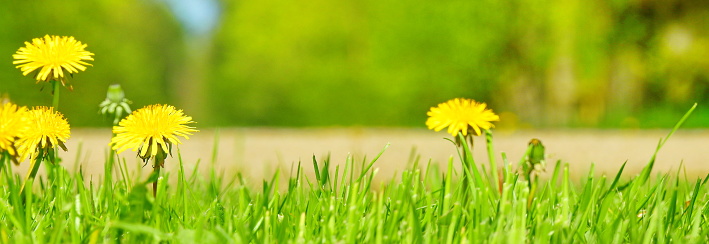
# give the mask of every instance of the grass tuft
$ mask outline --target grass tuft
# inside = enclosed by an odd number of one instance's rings
[[[577,181],[570,180],[568,164],[556,161],[550,179],[530,180],[520,174],[504,155],[499,175],[491,169],[489,173],[474,162],[465,140],[460,140],[459,155],[464,167],[457,171],[454,158],[441,165],[430,162],[422,165],[418,156],[412,154],[407,168],[388,181],[373,185],[377,173],[376,162],[386,148],[371,160],[357,163],[351,155],[333,169],[330,157],[312,158],[313,176],[307,175],[302,162],[295,164],[288,174],[277,171],[256,190],[238,173],[232,176],[217,173],[212,168],[207,177],[198,177],[200,171],[185,172],[179,148],[177,152],[178,171],[152,175],[145,181],[128,172],[125,160],[110,154],[104,176],[86,178],[80,170],[72,174],[62,167],[46,164],[50,181],[39,178],[25,182],[12,169],[7,159],[3,161],[0,177],[0,219],[0,241],[4,243],[293,243],[447,243],[474,242],[515,243],[536,242],[572,243],[579,242],[604,243],[657,243],[674,242],[709,243],[709,186],[709,177],[688,179],[683,167],[675,173],[652,173],[654,156],[693,110],[694,106],[660,144],[642,173],[624,183],[625,162],[612,179],[596,175],[592,165],[587,176]],[[38,186],[21,193],[22,184]],[[170,177],[178,179],[174,185],[167,184]],[[157,189],[154,196],[150,186],[154,181]],[[210,164],[215,167],[216,155]]]

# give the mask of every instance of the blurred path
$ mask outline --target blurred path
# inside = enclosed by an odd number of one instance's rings
[[[449,135],[443,132],[435,132],[423,129],[352,128],[293,129],[255,128],[230,128],[221,130],[204,129],[179,146],[187,170],[193,169],[199,160],[201,173],[207,175],[215,147],[215,136],[218,136],[216,159],[217,172],[230,176],[239,170],[254,183],[259,183],[264,176],[270,177],[279,166],[287,176],[292,164],[301,160],[306,172],[312,173],[312,155],[316,156],[320,162],[329,152],[332,165],[343,164],[348,154],[352,154],[358,166],[365,155],[368,161],[373,158],[389,143],[388,148],[373,167],[379,168],[378,179],[387,179],[406,168],[413,148],[419,156],[424,167],[429,160],[445,165],[450,157],[456,153],[452,144],[443,138]],[[613,177],[623,162],[628,161],[625,176],[636,175],[649,160],[660,138],[664,138],[669,130],[551,130],[507,132],[496,130],[494,141],[497,160],[501,164],[500,152],[505,152],[512,163],[516,165],[531,138],[540,138],[545,145],[550,167],[559,159],[570,164],[572,177],[578,178],[588,173],[591,163],[596,163],[596,172]],[[709,174],[709,130],[680,130],[668,141],[658,155],[656,170],[676,172],[682,162],[687,168],[687,172],[692,178]],[[109,129],[74,129],[67,145],[69,152],[62,152],[65,167],[72,169],[78,161],[88,176],[95,180],[101,177],[110,134]],[[475,157],[478,164],[488,164],[483,137],[477,137]],[[141,162],[131,150],[122,153],[133,170],[140,168]],[[173,158],[166,159],[166,166],[169,172],[175,172],[178,162],[176,149]],[[143,173],[152,170],[147,165]],[[24,171],[27,164],[20,166]]]

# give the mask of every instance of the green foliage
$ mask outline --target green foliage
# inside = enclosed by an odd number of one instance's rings
[[[550,126],[656,127],[668,123],[688,105],[696,102],[707,104],[707,61],[699,55],[709,46],[706,17],[707,6],[699,1],[671,1],[647,3],[629,1],[521,0],[509,2],[489,1],[417,1],[413,2],[373,1],[338,3],[319,1],[306,4],[275,0],[244,2],[224,0],[221,25],[216,34],[207,87],[211,120],[217,124],[296,126],[349,125],[395,125],[418,126],[424,119],[425,108],[454,97],[467,97],[491,103],[496,112],[504,112],[502,121],[510,119],[510,127]],[[688,123],[696,127],[709,126],[709,120],[704,119]]]
[[[0,7],[0,25],[4,38],[0,42],[0,56],[5,55],[7,65],[0,65],[0,93],[8,93],[19,105],[49,105],[46,84],[43,92],[33,92],[42,88],[12,66],[10,57],[24,42],[46,34],[71,35],[90,46],[86,49],[96,54],[94,66],[74,76],[75,91],[61,98],[61,104],[76,104],[60,108],[74,126],[93,126],[110,124],[94,116],[107,84],[120,83],[136,107],[157,103],[169,103],[185,109],[204,126],[307,126],[353,125],[376,126],[420,126],[425,119],[426,108],[454,97],[466,97],[489,103],[502,117],[503,126],[522,128],[539,126],[660,127],[667,124],[691,103],[709,104],[709,62],[702,54],[709,50],[708,7],[702,0],[635,1],[619,0],[583,1],[574,0],[456,1],[376,1],[338,2],[315,0],[306,4],[279,0],[249,1],[221,0],[219,24],[213,33],[203,36],[188,36],[161,0],[135,1],[29,1],[9,0]],[[709,127],[709,112],[697,111],[698,116],[686,124],[693,127]]]
[[[260,2],[225,2],[223,23],[215,38],[214,70],[209,80],[209,94],[224,94],[207,97],[213,100],[210,107],[220,124],[299,125],[365,124],[370,125],[416,125],[425,119],[425,108],[452,97],[465,96],[488,100],[493,95],[495,64],[489,59],[498,56],[502,48],[499,44],[506,34],[494,31],[505,23],[504,15],[494,14],[488,8],[499,9],[501,4],[493,1],[480,3],[426,2],[411,4],[392,1],[372,1],[341,3],[318,1],[306,5],[284,1]],[[490,34],[482,36],[477,34],[485,31]],[[475,28],[484,25],[484,29]]]
[[[106,168],[106,181],[85,181],[81,171],[71,174],[59,165],[47,164],[48,180],[40,180],[39,188],[20,193],[20,176],[13,174],[8,157],[1,157],[0,218],[7,220],[0,223],[0,237],[4,243],[144,243],[148,242],[207,243],[456,243],[483,240],[493,243],[587,243],[664,243],[673,242],[704,243],[709,241],[709,226],[705,223],[709,215],[709,177],[692,179],[682,175],[682,168],[675,173],[664,173],[650,178],[656,153],[693,111],[693,106],[658,146],[647,166],[640,175],[627,181],[622,176],[624,163],[611,183],[604,176],[597,176],[592,165],[587,176],[577,181],[569,178],[569,165],[557,161],[550,179],[531,181],[514,169],[503,154],[504,165],[500,179],[489,181],[493,176],[474,162],[465,139],[460,135],[459,146],[462,171],[456,170],[452,158],[444,168],[430,162],[420,166],[419,157],[412,157],[408,167],[396,178],[374,185],[377,169],[373,166],[386,148],[371,160],[359,163],[351,156],[333,169],[329,156],[319,161],[313,156],[314,179],[306,174],[306,170],[299,162],[284,182],[279,170],[259,188],[254,188],[237,172],[229,182],[212,167],[207,178],[195,170],[188,178],[178,150],[177,157],[179,165],[175,183],[167,184],[173,173],[152,174],[147,181],[135,180],[135,175],[126,174],[125,162]],[[151,194],[146,184],[156,182],[155,194]],[[106,164],[114,165],[111,158]]]
[[[577,182],[569,178],[568,166],[557,162],[551,179],[541,181],[538,190],[532,197],[526,182],[508,167],[504,168],[501,187],[482,180],[467,187],[458,181],[460,174],[451,163],[442,169],[432,163],[420,166],[417,160],[397,178],[376,186],[373,181],[377,171],[369,167],[376,160],[362,163],[365,170],[357,171],[352,157],[348,157],[343,167],[330,168],[329,158],[314,163],[316,179],[308,177],[299,164],[284,183],[278,172],[259,189],[253,188],[239,175],[229,183],[214,175],[203,179],[198,172],[187,178],[182,165],[177,173],[176,184],[167,184],[167,179],[175,176],[169,172],[158,179],[158,194],[154,198],[144,182],[122,178],[110,185],[94,179],[86,182],[80,171],[72,175],[61,167],[48,168],[53,175],[31,194],[19,195],[19,177],[15,177],[8,165],[3,169],[0,208],[0,217],[7,220],[0,223],[0,236],[5,242],[22,243],[111,243],[115,242],[136,243],[168,241],[179,243],[274,243],[307,242],[387,243],[396,242],[458,243],[462,241],[485,240],[495,243],[552,242],[598,242],[605,243],[628,242],[708,242],[709,230],[704,222],[708,215],[709,192],[708,179],[682,179],[681,174],[662,174],[648,182],[630,181],[625,188],[618,188],[619,176],[611,184],[605,176],[597,177],[592,167],[587,177]]]

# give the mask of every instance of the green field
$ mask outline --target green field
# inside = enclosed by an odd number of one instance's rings
[[[674,171],[660,172],[656,159],[659,151],[681,126],[704,127],[709,123],[709,112],[694,109],[709,103],[707,62],[706,3],[558,0],[551,4],[539,1],[413,2],[380,1],[295,3],[286,1],[212,1],[220,7],[219,23],[203,36],[187,33],[168,7],[183,1],[51,1],[11,1],[0,8],[0,29],[8,30],[0,45],[0,56],[9,59],[0,68],[0,217],[0,243],[709,243],[709,176],[680,164]],[[217,167],[218,162],[246,162],[254,158],[217,157],[220,142],[216,133],[209,168],[199,168],[203,161],[184,162],[188,152],[210,150],[182,144],[202,128],[233,126],[380,126],[380,130],[401,126],[420,127],[447,132],[456,156],[440,163],[415,153],[394,159],[406,167],[381,182],[378,161],[389,145],[374,157],[307,158],[257,178],[245,171],[228,171]],[[572,177],[569,164],[549,156],[541,138],[531,138],[522,156],[516,159],[494,149],[493,134],[496,126],[510,130],[549,127],[665,127],[680,119],[658,144],[639,174],[626,172],[626,163],[618,164],[613,174],[599,174],[592,163],[585,177]],[[59,150],[77,155],[76,166],[84,151],[67,146],[72,127],[109,125],[112,133],[104,148],[92,147],[88,154],[103,155],[86,167],[67,171]],[[143,164],[134,172],[130,160]],[[686,105],[695,104],[682,116]]]
[[[372,185],[378,156],[355,162],[352,157],[344,158],[344,163],[332,168],[330,158],[316,158],[296,164],[290,171],[278,171],[262,182],[247,182],[240,173],[226,174],[211,170],[207,172],[185,172],[179,152],[168,162],[180,165],[176,172],[164,172],[142,179],[127,169],[126,159],[105,160],[105,174],[88,176],[80,172],[70,173],[60,165],[46,164],[47,177],[27,183],[36,187],[20,195],[22,179],[12,168],[9,161],[4,161],[0,207],[0,239],[5,243],[220,243],[521,243],[568,243],[575,242],[610,243],[703,243],[708,241],[709,191],[706,178],[687,178],[682,168],[672,173],[652,173],[655,156],[638,176],[624,175],[622,165],[616,175],[596,176],[592,167],[587,176],[578,181],[569,179],[568,165],[551,162],[546,169],[554,173],[547,179],[528,178],[521,168],[533,155],[520,159],[505,159],[498,175],[488,171],[491,160],[473,159],[466,144],[456,146],[461,154],[459,159],[451,159],[444,168],[412,156],[408,168],[389,181]],[[305,168],[315,171],[315,175],[308,177]],[[669,139],[669,135],[658,144],[658,149]],[[462,170],[455,170],[455,164],[463,163]],[[155,182],[157,193],[150,188]]]

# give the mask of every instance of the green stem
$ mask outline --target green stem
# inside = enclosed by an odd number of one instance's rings
[[[109,208],[110,210],[113,206],[113,193],[112,176],[115,163],[116,152],[109,144],[109,154],[107,162],[104,169],[105,187],[106,191],[104,191],[106,199],[108,200]],[[118,126],[116,121],[114,118],[112,126]],[[111,139],[117,135],[112,133]]]
[[[12,166],[11,164],[12,160],[10,157],[8,152],[4,152],[5,157],[2,169],[2,176],[4,180],[5,185],[10,185],[13,183],[11,182],[13,179]]]
[[[109,154],[107,162],[104,169],[104,180],[105,178],[104,197],[106,198],[109,209],[112,209],[113,205],[113,187],[112,182],[113,184],[112,174],[115,162],[115,152],[109,145]],[[113,133],[111,137],[115,136]]]
[[[10,157],[9,152],[0,152],[0,173],[2,173],[2,171],[5,167],[6,162],[7,163],[9,164],[11,160],[10,161]],[[6,159],[7,157],[7,161]]]
[[[468,188],[468,177],[473,177],[468,173],[472,172],[472,168],[470,167],[470,163],[468,159],[468,151],[465,147],[466,143],[464,143],[466,137],[465,137],[459,132],[458,136],[455,137],[457,148],[461,151],[462,155],[461,161],[463,169],[462,170],[462,188],[467,190]]]
[[[59,98],[60,82],[55,80],[53,81],[51,81],[53,88],[53,97],[52,106],[56,112],[57,110],[58,112]]]
[[[527,201],[527,206],[530,207],[531,207],[533,202],[534,196],[536,192],[537,188],[538,179],[536,176],[533,181],[534,182],[530,181],[530,186],[529,184],[530,189]]]
[[[520,160],[519,165],[523,170],[523,175],[528,182],[531,191],[532,182],[531,181],[531,174],[533,169],[533,165],[532,164],[529,160],[531,160],[532,155],[533,145],[529,143],[528,147]]]
[[[107,184],[110,184],[112,179],[112,170],[114,166],[115,162],[114,156],[115,158],[115,151],[112,149],[109,150],[109,155],[107,163],[105,167],[105,175],[107,182]]]
[[[53,95],[52,106],[54,109],[54,111],[58,111],[59,101],[60,81],[54,80],[52,81],[53,89]],[[58,150],[57,145],[54,145],[54,157],[52,157],[52,163],[55,164],[57,163],[58,154]]]
[[[482,176],[477,169],[473,155],[473,137],[471,133],[466,136],[464,136],[459,132],[458,136],[459,140],[457,140],[459,149],[463,151],[462,154],[463,168],[464,166],[463,178],[466,179],[466,175],[470,181],[468,185],[470,186],[470,190],[475,186],[479,187],[484,185],[483,181]],[[469,140],[469,143],[466,142],[466,139]],[[463,186],[466,187],[466,185]]]
[[[23,195],[26,183],[30,178],[33,179],[35,178],[42,161],[43,156],[42,155],[38,155],[34,162],[31,166],[31,170],[30,170],[25,178],[25,180],[21,186],[20,195]]]
[[[164,163],[165,158],[166,154],[165,156],[161,155],[156,155],[155,159],[154,160],[154,173],[156,176],[155,180],[153,183],[153,193],[154,197],[156,197],[157,191],[157,187],[159,178],[160,170]]]
[[[492,134],[490,130],[485,130],[485,134],[487,147],[487,151],[489,160],[489,165],[490,163],[492,177],[493,181],[492,185],[496,187],[499,183],[499,177],[497,169],[497,165],[495,159],[494,151],[492,141]]]
[[[461,159],[462,161],[462,168],[463,166],[462,173],[462,188],[467,190],[468,188],[468,177],[472,177],[468,175],[468,172],[470,172],[467,160],[467,154],[465,149],[462,149],[462,144],[458,147],[461,147],[459,150],[461,150],[463,155]]]

